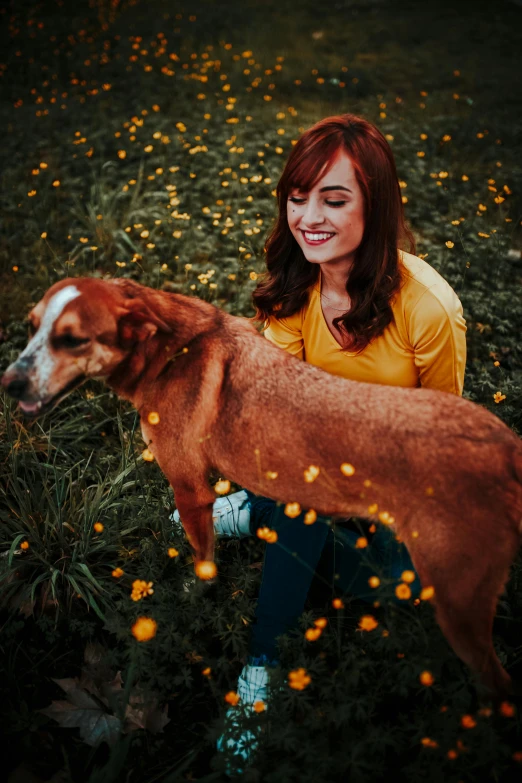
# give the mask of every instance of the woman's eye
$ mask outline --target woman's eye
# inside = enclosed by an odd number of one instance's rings
[[[339,207],[343,206],[346,202],[347,201],[328,201],[328,199],[325,203],[329,206],[334,207]],[[289,197],[289,200],[293,203],[300,205],[304,203],[305,199],[300,199],[296,197]]]

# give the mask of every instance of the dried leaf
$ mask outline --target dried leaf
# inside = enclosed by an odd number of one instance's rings
[[[141,701],[138,694],[131,694],[130,701],[126,708],[125,717],[125,733],[139,729],[145,729],[153,733],[158,733],[163,731],[163,729],[170,721],[167,715],[169,705],[165,705],[162,710],[158,706],[158,701],[154,698],[147,701]]]
[[[145,729],[153,733],[161,732],[170,720],[167,716],[167,704],[161,710],[158,705],[158,700],[153,694],[144,692],[139,685],[133,688],[129,696],[129,703],[126,707],[124,726],[116,716],[110,713],[116,712],[124,693],[121,672],[117,672],[114,678],[104,662],[106,651],[99,645],[88,645],[84,655],[86,666],[83,670],[80,678],[53,679],[67,695],[67,701],[53,701],[51,705],[38,711],[55,720],[64,728],[80,728],[80,736],[88,744],[94,747],[103,742],[112,745],[121,734],[140,729]]]
[[[53,701],[49,707],[37,711],[53,719],[61,726],[67,728],[79,728],[81,739],[93,748],[104,742],[112,746],[121,734],[121,723],[119,719],[106,713],[100,706],[82,707],[67,701]],[[79,693],[72,691],[68,696],[74,695],[80,702]],[[85,703],[89,702],[90,697],[84,693]],[[91,704],[95,703],[91,699]]]

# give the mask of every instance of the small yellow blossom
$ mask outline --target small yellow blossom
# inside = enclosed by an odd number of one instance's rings
[[[500,704],[499,711],[504,717],[510,718],[515,716],[516,710],[515,706],[510,702],[504,701]]]
[[[301,508],[298,502],[292,503],[287,503],[285,507],[284,513],[291,518],[298,517],[301,512]]]
[[[468,729],[473,728],[477,725],[476,722],[471,715],[463,715],[460,722],[462,727]]]
[[[230,491],[231,485],[229,480],[220,480],[214,485],[214,489],[217,494],[222,495],[226,494]]]
[[[373,588],[377,588],[380,584],[380,580],[377,576],[373,576],[368,579],[368,584]]]
[[[212,579],[216,576],[217,572],[217,567],[213,561],[199,561],[195,567],[195,572],[198,577],[203,580],[208,580]]]
[[[173,547],[169,547],[167,551],[168,556],[171,558],[177,557],[179,555],[179,551],[177,549]]]
[[[372,615],[365,615],[360,618],[358,625],[360,629],[364,631],[370,631],[375,629],[378,625],[378,623]]]
[[[131,631],[135,638],[140,642],[151,640],[156,635],[157,629],[157,622],[151,618],[142,616],[137,619],[137,620],[132,627]]]
[[[451,241],[446,241],[445,243],[448,248],[450,249],[454,247],[454,243]]]
[[[236,706],[240,700],[240,699],[239,695],[235,692],[234,691],[230,691],[224,696],[224,700],[229,704],[233,706]]]
[[[314,509],[310,509],[305,515],[304,520],[304,524],[309,525],[314,524],[317,519],[317,514]]]
[[[316,479],[320,472],[320,468],[314,465],[310,465],[304,472],[304,477],[306,482],[311,483]]]
[[[260,713],[264,711],[266,707],[265,703],[261,700],[254,701],[253,708],[256,713]]]
[[[132,587],[131,597],[133,601],[138,601],[145,597],[154,593],[154,591],[152,587],[153,583],[142,580],[134,580]]]
[[[332,607],[336,609],[340,609],[344,608],[344,604],[342,600],[339,598],[334,598],[332,601]]]
[[[25,551],[29,549],[29,543],[26,539],[25,541],[21,542],[20,547],[21,549]]]
[[[395,519],[394,517],[390,515],[388,511],[383,511],[378,513],[378,520],[384,524],[390,525],[394,523]]]
[[[99,533],[103,532],[104,529],[104,525],[100,522],[95,522],[93,526],[95,532]]]
[[[155,425],[159,423],[160,422],[160,418],[158,413],[156,412],[150,412],[148,415],[147,419],[148,421],[151,425]]]
[[[434,596],[435,592],[434,588],[432,586],[428,586],[428,587],[422,589],[420,595],[421,600],[429,600]]]
[[[123,569],[119,567],[118,567],[112,571],[112,576],[115,578],[120,578],[124,573]]]
[[[434,682],[434,678],[430,671],[423,671],[420,675],[419,677],[420,683],[428,687],[432,686]]]
[[[368,545],[368,541],[366,537],[360,537],[356,540],[355,547],[355,548],[359,549],[360,548],[366,548]]]
[[[289,682],[289,687],[296,690],[302,690],[309,685],[311,681],[311,677],[309,676],[304,668],[300,668],[289,672],[288,676]]]
[[[341,472],[346,476],[351,476],[355,473],[355,469],[354,466],[349,463],[342,463],[340,467]]]
[[[404,582],[411,583],[415,580],[416,576],[415,572],[414,572],[410,570],[406,570],[402,573],[401,578]]]
[[[277,532],[265,526],[265,527],[258,528],[257,532],[257,536],[261,539],[267,541],[267,543],[275,543],[278,539]]]
[[[154,456],[152,452],[147,448],[142,452],[142,457],[144,461],[149,462],[155,461],[154,460]]]
[[[404,600],[408,600],[411,596],[411,591],[407,584],[401,583],[396,587],[395,592],[396,596],[400,599]]]
[[[317,640],[320,636],[322,632],[322,628],[310,628],[306,630],[305,634],[305,638],[309,641],[313,641]]]

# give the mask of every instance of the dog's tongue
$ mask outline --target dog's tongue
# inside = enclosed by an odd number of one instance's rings
[[[41,409],[42,405],[41,401],[35,403],[31,403],[19,401],[19,405],[23,412],[31,414],[37,412]]]

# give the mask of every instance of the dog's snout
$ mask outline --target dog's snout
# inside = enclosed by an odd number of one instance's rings
[[[8,395],[18,400],[22,399],[26,393],[28,388],[29,382],[27,378],[16,375],[14,375],[8,371],[3,376],[1,379],[1,383]]]

